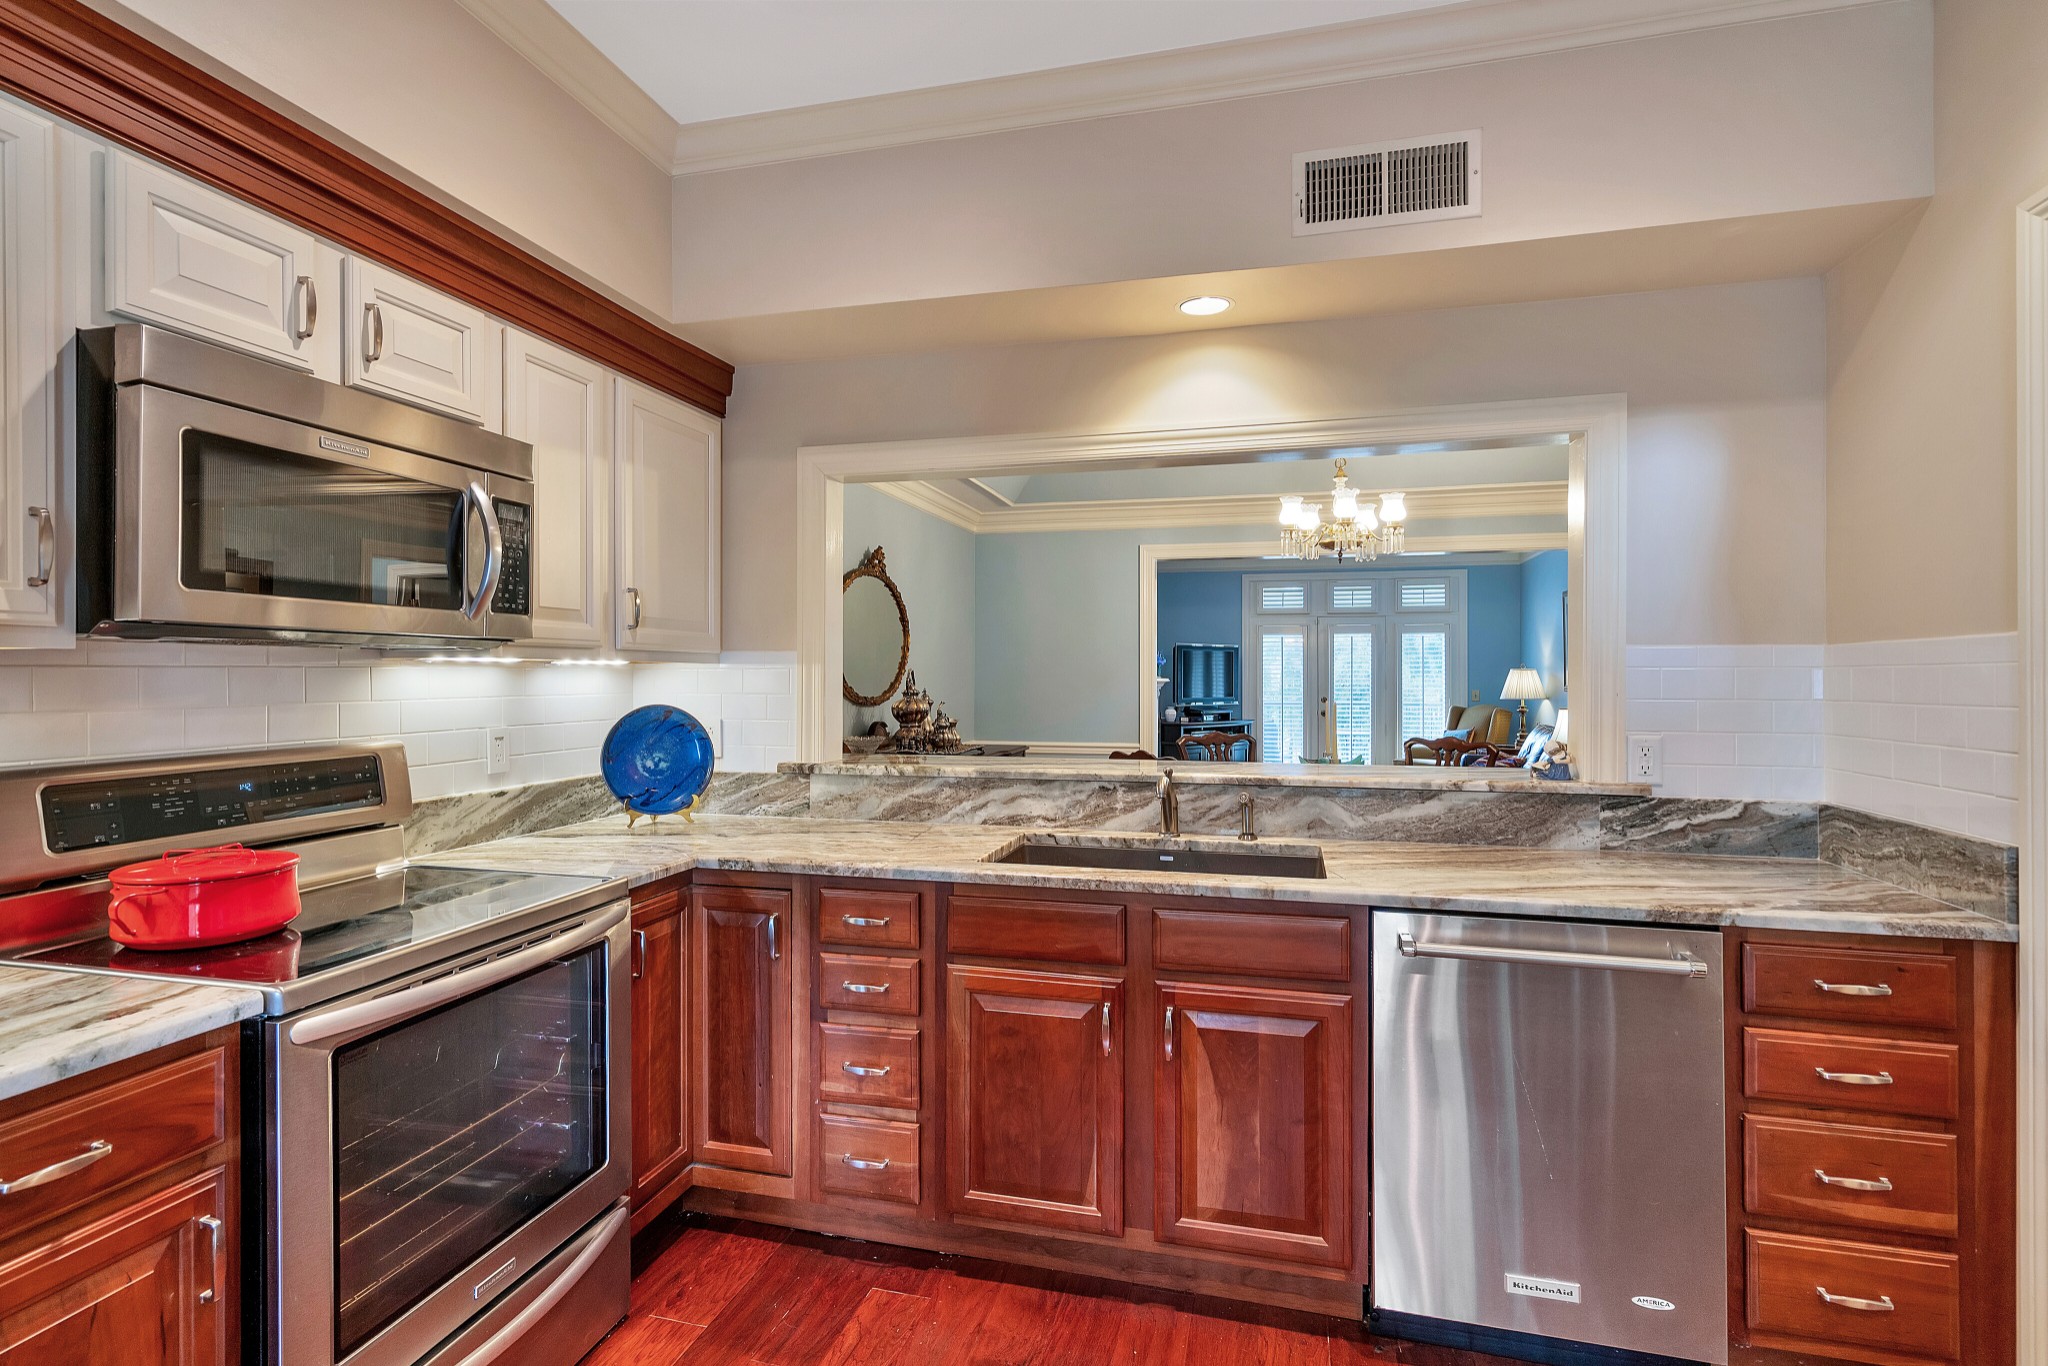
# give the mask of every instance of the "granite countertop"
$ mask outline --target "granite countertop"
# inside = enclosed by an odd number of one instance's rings
[[[1249,763],[1209,764],[1193,761],[1121,760],[1051,757],[1040,759],[884,755],[821,763],[783,763],[780,772],[803,776],[880,777],[962,777],[1030,781],[1088,780],[1127,783],[1153,783],[1168,768],[1180,785],[1225,784],[1236,787],[1289,787],[1487,792],[1535,792],[1588,796],[1650,796],[1651,788],[1641,784],[1543,780],[1520,768],[1451,768],[1399,765]]]
[[[1325,879],[1213,876],[992,864],[981,861],[1026,835],[1018,828],[712,815],[629,829],[623,815],[433,855],[421,862],[517,871],[560,872],[621,878],[637,886],[695,868],[873,878],[966,882],[1086,891],[1221,896],[1247,901],[1331,903],[1409,909],[1999,941],[2016,940],[2016,926],[1814,860],[1317,840],[1329,872]],[[1183,846],[1239,847],[1234,840],[1209,837],[1178,841]],[[1262,842],[1269,847],[1299,846],[1307,841],[1286,837]],[[1058,837],[1082,842],[1100,836],[1073,830]]]
[[[250,989],[124,977],[37,966],[0,966],[0,998],[8,1003],[0,1022],[0,1100],[260,1014],[262,995]]]

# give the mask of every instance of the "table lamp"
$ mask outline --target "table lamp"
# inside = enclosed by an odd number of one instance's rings
[[[1535,669],[1524,666],[1511,669],[1503,686],[1502,701],[1517,701],[1518,729],[1516,744],[1518,749],[1527,737],[1527,701],[1542,698],[1546,695],[1541,677]]]

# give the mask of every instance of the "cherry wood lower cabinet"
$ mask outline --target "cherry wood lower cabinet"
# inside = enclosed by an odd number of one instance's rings
[[[952,966],[947,979],[948,1205],[958,1215],[1028,1226],[1116,1236],[1123,1231],[1124,1067],[1120,1028],[1124,990],[1121,982],[1088,975]]]
[[[1349,1264],[1354,1098],[1352,1083],[1352,1001],[1348,995],[1161,982],[1157,993],[1162,1012],[1154,1101],[1155,1234],[1162,1241],[1329,1267]]]
[[[697,1163],[787,1177],[793,1172],[793,1104],[796,1085],[792,1047],[792,893],[787,890],[752,886],[699,885],[690,890],[691,1144]]]
[[[687,1188],[690,1157],[685,1067],[686,1019],[685,1007],[686,893],[677,881],[639,890],[633,895],[630,956],[632,1050],[631,1083],[632,1145],[631,1224],[636,1231],[667,1207]]]
[[[85,1074],[0,1104],[0,1178],[18,1186],[0,1199],[0,1366],[225,1366],[240,1356],[238,1050],[233,1031],[223,1031]],[[37,1184],[19,1187],[22,1177],[46,1174]]]

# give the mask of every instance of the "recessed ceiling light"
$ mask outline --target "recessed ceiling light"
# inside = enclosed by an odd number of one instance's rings
[[[1209,316],[1222,313],[1232,306],[1233,300],[1220,296],[1205,295],[1186,299],[1179,304],[1180,311],[1191,316]]]

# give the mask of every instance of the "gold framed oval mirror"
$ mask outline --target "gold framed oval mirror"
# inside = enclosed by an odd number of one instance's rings
[[[883,548],[878,546],[865,553],[858,565],[843,575],[844,698],[855,706],[876,707],[885,704],[901,686],[907,666],[910,646],[910,623],[902,593],[887,571]]]

